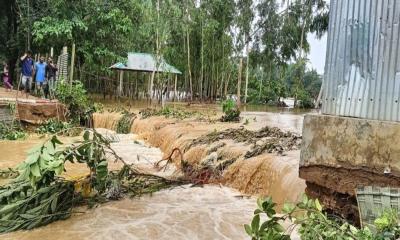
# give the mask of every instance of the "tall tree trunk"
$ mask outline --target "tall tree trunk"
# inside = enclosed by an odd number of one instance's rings
[[[240,106],[241,104],[241,87],[242,75],[242,71],[243,59],[244,58],[240,57],[239,69],[238,76],[237,94],[237,105]]]
[[[190,96],[190,101],[193,101],[193,86],[191,70],[190,59],[190,36],[189,27],[190,15],[189,4],[189,0],[187,0],[187,27],[186,31],[187,45],[187,52],[188,70],[189,78]]]
[[[261,96],[263,83],[264,71],[263,69],[261,72],[261,77],[260,81],[259,92],[258,101],[261,101]]]
[[[173,101],[175,102],[177,99],[177,80],[178,76],[179,75],[175,74],[174,83],[174,96]]]
[[[124,72],[121,70],[119,73],[119,80],[118,95],[120,97],[122,97],[123,93],[123,84]]]
[[[157,0],[157,17],[156,36],[156,60],[155,64],[150,80],[148,92],[150,99],[149,98],[150,104],[152,104],[153,96],[153,88],[155,76],[155,74],[157,70],[159,62],[160,56],[159,57],[160,51],[159,32],[159,28],[160,10],[160,0]]]
[[[187,53],[188,69],[189,80],[190,94],[190,101],[194,100],[193,99],[193,89],[192,76],[191,72],[190,57],[190,42],[189,29],[187,29]]]
[[[246,71],[245,86],[245,90],[244,103],[247,104],[248,90],[249,71],[249,43],[247,43],[246,50],[246,56],[247,54],[246,63]]]
[[[200,101],[204,100],[203,99],[203,90],[204,72],[204,32],[203,25],[203,21],[202,19],[201,28],[201,70],[200,87]]]
[[[231,76],[231,74],[229,71],[227,79],[225,80],[224,91],[224,99],[227,99],[228,92],[228,88]]]

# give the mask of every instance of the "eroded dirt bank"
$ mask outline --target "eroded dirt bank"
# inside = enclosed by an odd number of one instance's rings
[[[289,133],[270,126],[279,126],[279,113],[274,117],[269,114],[268,117],[275,120],[269,125],[265,120],[265,116],[247,116],[249,124],[237,123],[222,123],[217,121],[201,120],[193,118],[181,120],[162,116],[156,116],[142,119],[139,115],[134,121],[131,127],[131,132],[136,134],[152,146],[161,148],[165,159],[172,153],[174,149],[179,149],[183,154],[183,159],[193,167],[211,169],[215,175],[220,175],[217,181],[239,190],[244,193],[258,195],[271,195],[277,203],[288,201],[296,201],[305,190],[305,182],[298,177],[299,152],[298,148],[301,140],[298,133]],[[94,128],[102,128],[115,129],[122,114],[118,113],[103,113],[94,115]],[[171,158],[178,168],[182,168],[181,156],[176,150]],[[284,129],[288,129],[287,124]],[[302,116],[294,116],[300,118]]]

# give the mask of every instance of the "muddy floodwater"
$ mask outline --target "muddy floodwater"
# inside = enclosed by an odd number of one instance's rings
[[[246,239],[243,224],[250,222],[255,204],[255,199],[242,199],[237,191],[217,186],[196,187],[192,188],[185,186],[155,193],[151,196],[144,196],[136,199],[126,199],[106,204],[91,210],[82,209],[85,213],[76,215],[67,220],[54,223],[44,227],[30,231],[19,232],[1,236],[1,239],[19,239],[23,240],[40,239],[44,240],[63,239],[142,239]]]
[[[243,224],[250,223],[256,204],[256,197],[248,197],[236,190],[218,185],[207,185],[202,187],[183,186],[165,190],[138,198],[128,199],[107,203],[92,209],[84,207],[76,208],[72,217],[64,221],[59,221],[43,227],[29,231],[22,231],[0,235],[0,239],[40,239],[44,240],[49,239],[147,239],[247,239]],[[125,161],[136,164],[141,168],[153,173],[152,165],[162,159],[163,154],[160,149],[151,147],[132,134],[117,136],[117,142],[113,144],[114,149]],[[285,111],[265,113],[255,111],[243,113],[243,119],[252,119],[246,127],[250,129],[258,129],[263,126],[268,125],[300,133],[302,126],[303,113],[296,113]],[[26,153],[31,147],[44,141],[37,137],[32,137],[23,141],[0,141],[0,169],[14,167],[25,159]],[[86,167],[68,164],[65,178],[73,178],[87,173]],[[293,168],[297,168],[296,155],[286,157],[294,160]],[[298,177],[290,174],[284,178],[287,182]],[[160,174],[171,174],[177,169],[171,169]],[[111,169],[119,166],[111,164]],[[104,130],[103,134],[112,134]],[[68,142],[72,139],[63,139]],[[286,171],[281,171],[283,175]],[[283,196],[288,196],[286,192]]]

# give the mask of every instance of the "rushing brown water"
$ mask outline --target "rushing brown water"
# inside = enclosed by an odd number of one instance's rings
[[[5,240],[19,239],[23,240],[42,239],[40,240],[101,239],[203,239],[247,239],[242,225],[250,222],[255,204],[255,199],[241,199],[239,193],[231,189],[217,186],[206,186],[202,188],[180,187],[155,193],[151,196],[145,196],[133,199],[126,199],[106,204],[92,210],[78,209],[86,212],[82,214],[76,214],[68,220],[60,221],[38,229],[8,234],[0,237]]]
[[[1,239],[89,239],[234,239],[242,239],[246,238],[242,225],[251,221],[253,209],[256,207],[254,198],[243,198],[240,193],[235,190],[226,187],[209,185],[202,187],[194,187],[184,186],[158,192],[154,194],[132,199],[126,199],[102,205],[94,209],[87,209],[82,207],[75,210],[83,213],[76,213],[70,219],[53,223],[44,227],[29,231],[21,231],[0,236]],[[129,163],[134,163],[144,170],[153,171],[152,165],[163,158],[160,149],[150,147],[142,142],[134,142],[135,136],[131,134],[127,135],[117,135],[118,142],[113,144],[113,149]],[[25,141],[5,142],[0,142],[0,150],[7,154],[0,155],[1,168],[14,166],[25,159],[25,153],[31,147],[41,143],[43,139],[33,138]],[[71,166],[66,166],[68,172],[73,175],[84,174],[77,168],[71,170]],[[103,134],[108,134],[110,131],[102,130]]]
[[[0,235],[0,239],[144,239],[248,239],[242,225],[250,222],[255,208],[255,197],[251,198],[243,197],[241,193],[228,187],[207,185],[201,188],[184,186],[158,192],[150,196],[145,196],[108,203],[93,209],[79,208],[75,214],[68,220],[56,222],[44,227],[29,231],[21,231],[4,235]],[[157,148],[151,147],[146,143],[135,140],[146,139],[150,143],[160,147],[167,154],[169,149],[175,144],[182,144],[187,140],[218,128],[237,127],[248,119],[248,123],[245,127],[252,130],[256,130],[266,125],[279,127],[283,129],[301,133],[302,115],[289,113],[285,111],[274,113],[262,113],[256,112],[244,112],[242,123],[230,125],[211,125],[207,124],[194,126],[187,122],[183,128],[177,125],[173,125],[169,128],[161,128],[161,136],[151,136],[150,132],[172,120],[161,120],[155,125],[146,121],[135,123],[132,127],[132,132],[136,131],[140,136],[132,135],[117,135],[118,142],[113,144],[113,148],[128,162],[137,164],[141,169],[154,173],[153,164],[162,159],[163,153]],[[227,185],[252,194],[274,195],[279,203],[289,200],[294,201],[304,189],[304,183],[298,179],[298,152],[292,152],[286,156],[277,158],[262,155],[252,159],[238,161],[226,174],[226,178],[231,180]],[[6,141],[0,142],[0,168],[13,167],[25,159],[26,151],[44,140],[35,137],[27,140],[11,142]],[[113,113],[98,117],[94,126],[113,129],[120,115]],[[66,177],[71,178],[85,175],[87,171],[84,166],[70,165],[66,166],[67,170]],[[233,150],[226,153],[232,155],[246,150],[245,146],[227,145]],[[199,159],[206,149],[200,149],[187,154]],[[180,132],[191,133],[187,138],[183,137],[176,142],[177,136]],[[169,175],[174,172],[174,168],[158,174]],[[118,164],[111,164],[111,168],[117,168]],[[102,130],[104,134],[113,134],[105,130]],[[211,112],[214,108],[205,107]],[[267,191],[259,188],[264,187]]]

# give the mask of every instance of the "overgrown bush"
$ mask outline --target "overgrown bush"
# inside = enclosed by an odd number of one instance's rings
[[[309,93],[304,90],[300,90],[302,91],[299,91],[298,99],[299,103],[298,106],[301,108],[313,108],[315,107],[314,100],[310,95]]]
[[[85,89],[83,85],[80,81],[74,81],[72,84],[64,81],[61,81],[57,86],[55,93],[56,98],[62,103],[65,104],[69,111],[69,117],[75,124],[80,124],[90,118],[90,114],[96,111],[95,105],[90,101],[87,95],[87,91]]]
[[[16,140],[23,139],[27,137],[27,134],[22,127],[18,122],[7,124],[3,122],[0,122],[0,140]]]
[[[236,122],[240,121],[240,113],[241,113],[235,101],[231,99],[228,99],[222,103],[222,109],[224,114],[221,119],[222,122]]]
[[[282,214],[277,214],[275,209],[276,205],[271,198],[260,198],[257,202],[258,207],[254,212],[254,216],[251,224],[244,226],[247,234],[254,240],[291,240],[290,234],[294,231],[298,231],[301,239],[308,240],[394,240],[400,238],[399,224],[399,220],[397,211],[387,211],[379,218],[375,221],[376,229],[376,233],[368,228],[359,229],[352,225],[341,219],[330,217],[323,211],[323,207],[318,200],[310,199],[304,195],[303,200],[296,204],[285,204],[282,210]],[[291,224],[289,228],[285,229],[282,224],[284,222]],[[262,216],[268,220],[261,221]]]
[[[74,126],[72,123],[68,122],[63,122],[56,119],[49,119],[44,123],[39,126],[36,130],[37,133],[40,134],[55,134],[60,132],[64,130],[72,128]]]

